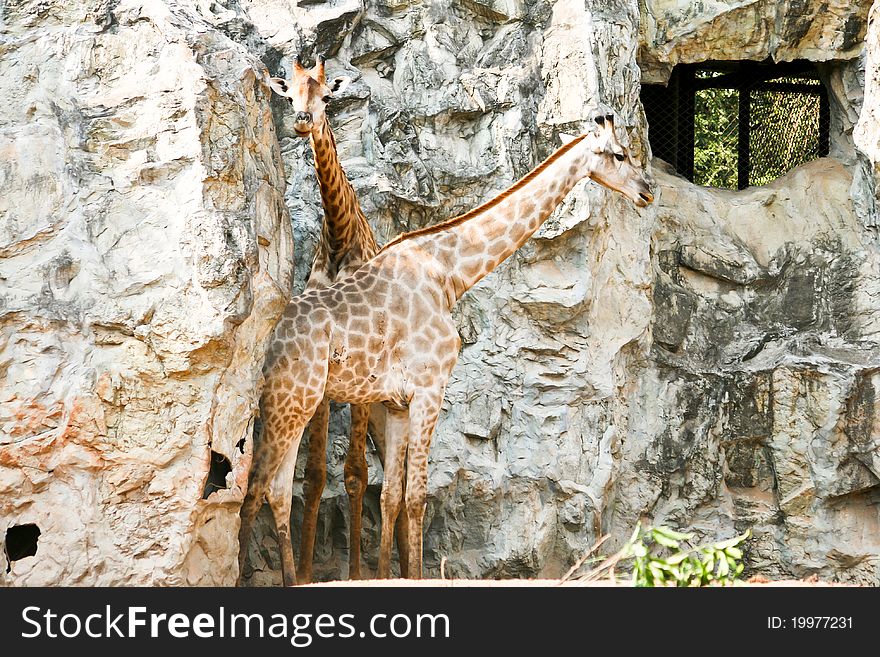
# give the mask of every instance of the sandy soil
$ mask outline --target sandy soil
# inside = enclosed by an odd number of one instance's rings
[[[573,587],[611,587],[615,586],[630,587],[628,580],[618,580],[616,584],[609,581],[587,582],[572,580],[562,583],[558,580],[546,579],[469,580],[463,579],[428,579],[420,580],[391,579],[385,580],[337,581],[308,585],[316,587],[431,587],[456,588],[481,587],[554,587],[558,586]],[[761,578],[753,578],[736,583],[737,587],[842,587],[854,585],[817,581],[819,580],[780,580],[772,581]]]

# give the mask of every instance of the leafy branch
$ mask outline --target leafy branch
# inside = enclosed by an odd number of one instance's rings
[[[693,534],[677,532],[662,526],[643,528],[639,522],[630,539],[619,552],[604,560],[580,579],[591,581],[607,578],[614,580],[616,567],[622,562],[631,561],[631,582],[636,587],[671,586],[688,587],[732,585],[742,573],[744,568],[741,545],[750,535],[750,530],[733,538],[703,546],[682,548],[682,543],[693,539]],[[604,538],[566,574],[562,581],[569,579],[580,566],[587,562],[587,557],[603,542]]]

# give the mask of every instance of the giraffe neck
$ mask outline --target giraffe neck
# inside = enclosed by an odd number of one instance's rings
[[[312,133],[311,142],[324,212],[324,220],[321,235],[312,269],[312,278],[318,273],[330,279],[324,283],[331,283],[344,273],[351,273],[375,254],[377,247],[373,233],[362,211],[353,188],[339,162],[335,139],[326,117]]]
[[[547,219],[577,182],[590,174],[592,153],[585,144],[574,144],[571,148],[563,147],[527,176],[501,195],[501,200],[488,202],[484,211],[479,208],[435,231],[428,230],[402,243],[411,241],[414,247],[423,248],[439,260],[439,271],[446,273],[448,299],[453,303],[523,245]]]

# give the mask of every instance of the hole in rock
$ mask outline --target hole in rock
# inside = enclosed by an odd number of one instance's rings
[[[247,439],[243,438],[236,443],[236,448],[238,448],[241,454],[244,454],[245,450],[245,444],[246,440]]]
[[[233,470],[229,459],[225,456],[212,450],[210,467],[207,480],[204,489],[202,499],[207,499],[210,495],[218,490],[227,489],[226,476]]]
[[[667,85],[643,85],[641,97],[649,127],[649,140],[653,154],[671,164],[679,174],[699,185],[736,189],[765,184],[783,175],[798,165],[828,155],[830,147],[830,108],[827,90],[813,62],[797,61],[784,63],[736,61],[676,65]]]
[[[40,530],[36,524],[25,524],[7,528],[5,539],[5,548],[7,559],[7,572],[11,572],[11,564],[15,561],[27,557],[36,555]]]

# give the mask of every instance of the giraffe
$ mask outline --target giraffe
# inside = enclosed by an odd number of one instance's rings
[[[607,188],[621,192],[641,208],[654,201],[642,169],[615,137],[613,115],[596,116],[597,130],[574,138],[504,192],[467,213],[441,223],[398,236],[354,274],[324,289],[308,291],[291,302],[291,310],[281,321],[281,330],[292,336],[284,351],[272,354],[269,370],[285,370],[287,377],[272,377],[267,381],[265,417],[273,458],[258,461],[242,511],[243,525],[256,511],[253,501],[267,491],[290,491],[291,471],[304,427],[324,397],[359,404],[382,402],[387,410],[385,426],[385,476],[380,499],[382,523],[378,577],[389,578],[394,525],[403,506],[408,514],[408,577],[421,578],[423,521],[427,489],[427,458],[445,389],[461,344],[451,313],[457,299],[523,245],[543,223],[578,181],[588,177]]]
[[[305,68],[298,57],[294,62],[291,80],[267,76],[268,87],[288,100],[294,111],[294,131],[299,138],[310,138],[324,213],[324,220],[305,291],[323,288],[355,271],[378,251],[374,235],[362,211],[355,193],[339,161],[335,139],[326,114],[326,107],[333,95],[342,92],[352,80],[346,76],[338,76],[327,82],[324,58],[319,56],[311,69]],[[344,467],[345,485],[351,507],[349,578],[360,579],[360,542],[362,509],[368,474],[365,453],[368,424],[381,455],[384,447],[380,431],[382,416],[381,408],[371,410],[369,405],[351,404],[351,440]],[[326,481],[326,446],[329,416],[329,399],[324,398],[309,423],[309,447],[304,486],[304,513],[301,544],[301,562],[297,580],[308,583],[312,577],[312,560],[321,495]],[[279,513],[289,518],[290,506],[277,508],[279,500],[271,500],[281,543],[289,542],[289,523],[278,522]],[[276,330],[269,348],[270,352],[284,348],[287,336]],[[399,550],[402,568],[406,565],[405,540],[400,540]],[[399,522],[399,537],[406,536],[406,518],[402,513]],[[240,573],[246,551],[246,542],[240,542]],[[251,531],[247,526],[244,537],[246,541]]]

